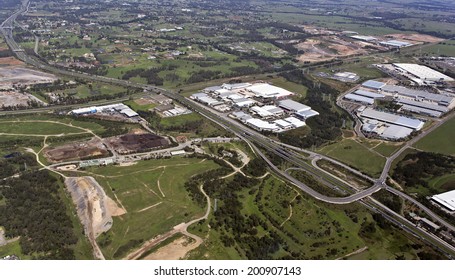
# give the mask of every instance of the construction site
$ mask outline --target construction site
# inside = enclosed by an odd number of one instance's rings
[[[112,216],[120,216],[127,212],[123,209],[118,207],[114,201],[106,195],[103,189],[93,177],[83,176],[85,177],[67,177],[65,180],[65,184],[71,195],[73,201],[76,206],[78,216],[84,228],[84,233],[88,238],[94,249],[94,252],[97,257],[102,258],[102,253],[97,244],[96,239],[101,233],[106,232],[112,227],[113,221]]]

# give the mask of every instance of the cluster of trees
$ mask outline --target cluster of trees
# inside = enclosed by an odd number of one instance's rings
[[[196,83],[211,80],[221,78],[222,76],[221,77],[222,72],[218,70],[213,71],[211,70],[198,70],[200,71],[193,72],[189,78],[187,79],[187,83]]]
[[[427,181],[430,178],[442,176],[442,175],[452,173],[455,169],[455,158],[453,157],[440,154],[423,152],[418,152],[416,153],[406,155],[404,159],[400,161],[394,171],[393,176],[394,179],[407,187],[422,186],[428,188],[430,187]],[[436,193],[435,189],[433,192]]]
[[[1,196],[5,198],[5,204],[0,207],[0,224],[5,228],[7,237],[15,237],[20,236],[20,245],[23,253],[27,255],[32,255],[38,259],[75,259],[73,246],[78,240],[74,232],[73,225],[71,220],[67,213],[67,208],[60,196],[59,189],[60,187],[58,181],[46,171],[36,171],[22,174],[21,178],[7,179],[4,184],[9,187],[4,187],[0,189]]]
[[[245,173],[254,177],[259,177],[265,174],[267,170],[267,165],[262,158],[257,157],[253,159],[243,168],[243,170]]]
[[[153,68],[147,69],[139,68],[130,70],[123,74],[122,79],[124,80],[128,80],[133,77],[141,77],[146,79],[148,84],[152,84],[158,86],[162,86],[164,81],[158,74],[162,71],[167,70],[171,70],[165,67],[159,67],[157,68]]]
[[[299,130],[292,130],[279,135],[280,140],[288,144],[304,148],[317,147],[334,140],[342,135],[341,129],[343,121],[350,118],[346,113],[340,113],[333,109],[333,105],[339,92],[324,83],[318,83],[305,76],[300,70],[282,73],[281,76],[292,82],[304,85],[308,88],[307,96],[299,101],[311,107],[320,113],[320,115],[309,119],[306,122],[311,129],[308,133],[306,128]]]

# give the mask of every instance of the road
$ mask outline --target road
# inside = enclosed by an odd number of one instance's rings
[[[410,140],[401,148],[399,150],[389,157],[387,157],[387,159],[379,180],[381,182],[385,182],[393,162],[396,159],[407,149],[424,137],[430,133],[455,116],[455,112],[453,112],[438,121],[437,122],[437,123],[428,129],[424,131],[417,136]]]

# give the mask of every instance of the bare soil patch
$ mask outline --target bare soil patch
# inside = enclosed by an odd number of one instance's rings
[[[120,136],[116,136],[105,139],[114,150],[120,154],[127,154],[139,152],[145,152],[155,148],[166,146],[169,144],[168,140],[160,136],[154,134],[148,133],[142,134],[125,134]]]
[[[46,149],[44,152],[45,157],[51,162],[58,162],[76,160],[80,160],[92,158],[97,157],[104,157],[109,156],[109,152],[103,144],[102,141],[96,138],[94,138],[88,141],[77,142],[64,145],[54,148]]]
[[[144,258],[146,260],[176,260],[183,259],[189,251],[193,250],[197,247],[195,240],[191,238],[186,236],[182,236],[171,243],[163,247],[152,253]]]

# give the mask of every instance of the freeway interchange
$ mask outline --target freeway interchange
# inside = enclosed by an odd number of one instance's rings
[[[455,248],[431,233],[419,228],[402,216],[370,197],[375,192],[384,189],[400,197],[413,203],[435,220],[455,232],[455,227],[448,223],[423,205],[411,197],[385,184],[393,161],[416,142],[454,116],[453,112],[435,125],[408,142],[399,150],[388,158],[379,178],[372,178],[333,159],[317,153],[288,145],[275,141],[215,111],[169,90],[154,86],[106,77],[91,75],[85,73],[54,67],[25,53],[15,41],[13,35],[14,24],[18,16],[27,12],[30,4],[30,0],[23,0],[20,9],[13,14],[0,25],[0,29],[8,45],[18,58],[28,64],[52,73],[71,77],[100,82],[115,84],[127,87],[134,87],[149,91],[159,92],[189,108],[231,132],[248,144],[252,150],[266,162],[275,175],[294,185],[310,196],[325,203],[338,204],[347,204],[355,202],[359,202],[367,208],[382,215],[388,220],[423,241],[437,248],[451,259],[455,254]],[[309,174],[320,183],[347,196],[337,197],[331,197],[318,192],[306,184],[298,180],[275,165],[268,157],[266,153],[274,154],[284,161],[293,165],[293,169],[301,170]],[[357,190],[341,179],[318,168],[316,164],[309,163],[312,158],[314,163],[319,159],[325,159],[350,171],[364,178],[373,183],[372,187],[362,190]],[[75,105],[67,106],[63,105],[44,108],[6,112],[2,114],[36,113],[52,109],[61,109],[70,108]]]

